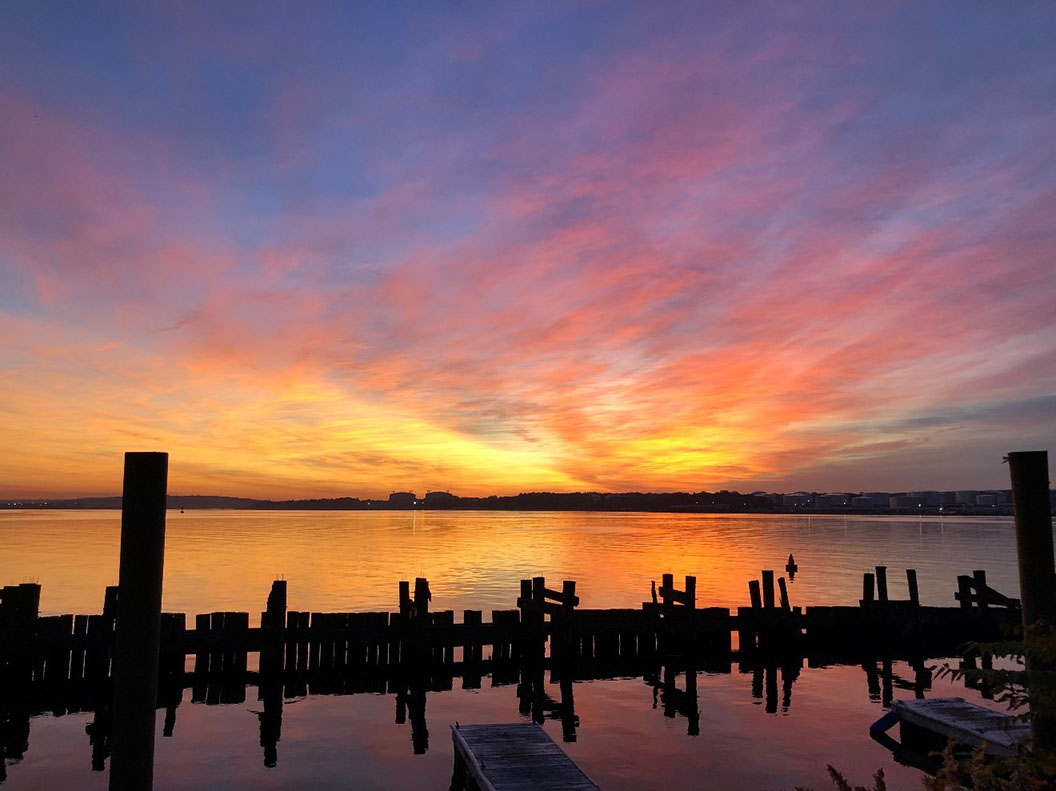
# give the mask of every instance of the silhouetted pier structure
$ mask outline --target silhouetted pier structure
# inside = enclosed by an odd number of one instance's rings
[[[964,642],[1004,639],[1020,625],[1017,602],[988,589],[981,571],[960,579],[959,607],[921,607],[912,570],[907,573],[908,600],[888,597],[885,572],[867,573],[859,606],[793,608],[784,579],[767,570],[748,584],[750,606],[736,609],[696,606],[696,578],[687,576],[681,589],[665,573],[655,601],[646,601],[637,609],[583,609],[571,579],[551,590],[542,577],[522,581],[516,609],[494,610],[487,622],[480,610],[431,611],[428,580],[400,581],[396,612],[310,612],[288,609],[286,581],[274,581],[257,627],[246,612],[162,613],[157,707],[166,710],[162,735],[174,733],[177,709],[189,688],[191,703],[243,705],[252,686],[261,705],[257,713],[265,765],[276,765],[284,700],[314,694],[388,693],[395,696],[395,722],[410,722],[413,752],[427,751],[426,694],[452,689],[457,678],[465,689],[479,688],[487,677],[492,686],[516,685],[518,711],[536,722],[560,720],[564,741],[574,741],[579,723],[573,701],[573,681],[640,677],[652,690],[654,705],[668,717],[685,717],[689,736],[699,734],[698,673],[751,674],[751,696],[765,701],[766,712],[788,710],[793,685],[804,665],[855,664],[863,667],[870,696],[889,705],[895,688],[913,689],[918,698],[931,686],[925,658],[959,656]],[[29,716],[40,713],[94,712],[88,729],[95,768],[102,769],[110,747],[113,651],[118,588],[106,588],[101,615],[39,616],[40,585],[24,584],[0,590],[0,757],[19,758],[26,748]],[[891,671],[893,660],[910,661],[914,676],[904,680]],[[547,675],[560,692],[557,700],[547,693]]]

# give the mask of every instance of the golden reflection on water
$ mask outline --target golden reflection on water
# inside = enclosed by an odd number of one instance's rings
[[[163,608],[169,611],[249,610],[255,623],[273,579],[289,580],[290,608],[323,611],[395,609],[399,579],[429,578],[435,609],[513,609],[520,579],[542,574],[554,588],[560,579],[575,579],[583,607],[637,607],[649,594],[649,582],[667,573],[698,576],[698,606],[737,606],[747,604],[747,581],[768,567],[783,575],[788,554],[794,552],[800,571],[790,589],[792,604],[855,604],[861,595],[861,573],[880,563],[888,566],[892,598],[906,598],[903,568],[917,568],[924,604],[954,605],[955,576],[985,567],[994,588],[1015,596],[1018,589],[1013,525],[1010,519],[927,519],[888,517],[828,517],[555,512],[299,512],[221,511],[168,512]],[[100,611],[104,586],[117,583],[120,514],[116,511],[0,511],[0,584],[38,580],[42,585],[42,614]]]

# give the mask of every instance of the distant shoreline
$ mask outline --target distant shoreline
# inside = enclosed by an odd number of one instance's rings
[[[193,495],[170,495],[166,506],[171,510],[348,511],[440,512],[447,511],[647,513],[746,514],[868,516],[1013,516],[1011,503],[988,506],[926,505],[915,508],[813,507],[776,505],[766,498],[729,492],[713,494],[630,494],[611,496],[591,494],[524,494],[504,497],[462,498],[450,495],[442,502],[393,503],[385,500],[360,500],[356,498],[339,498],[275,501],[246,498]],[[52,500],[0,500],[0,510],[120,510],[121,496]]]

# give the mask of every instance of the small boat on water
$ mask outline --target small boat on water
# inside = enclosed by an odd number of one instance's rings
[[[795,562],[794,556],[790,553],[785,569],[788,574],[789,574],[790,578],[793,577],[798,570],[798,566]]]

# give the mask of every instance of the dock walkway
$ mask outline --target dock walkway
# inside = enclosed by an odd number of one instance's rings
[[[470,781],[483,791],[598,791],[599,787],[557,746],[541,727],[534,723],[515,723],[509,724],[453,725],[452,731],[455,753],[455,766],[452,789],[465,789]]]

